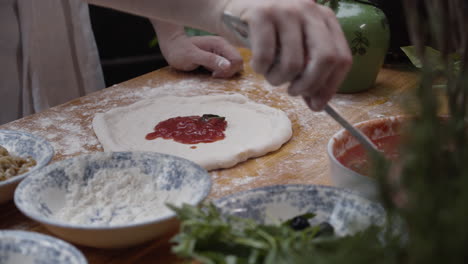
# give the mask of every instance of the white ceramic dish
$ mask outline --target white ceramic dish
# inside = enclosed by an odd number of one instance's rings
[[[0,231],[0,263],[5,264],[72,264],[87,264],[85,257],[73,246],[61,240],[45,235],[33,232],[10,230],[5,231]]]
[[[340,163],[337,158],[345,152],[358,144],[357,140],[352,137],[346,130],[340,130],[329,140],[327,150],[329,159],[331,179],[335,186],[346,188],[359,192],[365,197],[372,200],[378,200],[378,191],[375,179],[367,176],[364,176],[354,171]],[[354,124],[359,129],[373,141],[390,136],[399,135],[403,121],[408,120],[406,116],[396,116],[392,117],[388,117],[370,120]]]
[[[6,148],[11,155],[13,155],[25,158],[30,156],[37,162],[36,166],[30,168],[29,172],[16,176],[4,181],[0,181],[0,203],[3,203],[12,199],[16,186],[27,176],[32,174],[37,170],[47,165],[54,155],[54,151],[51,145],[45,140],[39,137],[22,131],[0,130],[0,146]]]
[[[75,224],[57,219],[56,213],[65,206],[66,195],[70,193],[71,186],[79,186],[83,188],[98,175],[102,175],[103,170],[117,171],[115,170],[139,169],[139,175],[149,175],[156,191],[168,195],[164,201],[154,200],[164,206],[165,202],[177,205],[184,203],[195,205],[202,201],[210,192],[211,182],[209,174],[197,164],[181,158],[164,154],[145,152],[107,152],[81,156],[55,163],[38,171],[33,177],[29,177],[18,186],[14,198],[16,206],[27,216],[41,223],[53,233],[66,240],[83,245],[101,248],[116,248],[132,246],[151,240],[175,228],[177,224],[174,213],[168,209],[154,212],[150,210],[150,218],[142,221],[121,223],[116,225],[112,225],[105,222],[95,224],[93,219],[99,218],[99,214],[104,210],[109,210],[110,206],[106,205],[87,215],[90,224]],[[125,209],[112,207],[112,216],[125,214],[130,208]]]
[[[331,224],[334,228],[336,235],[342,235],[351,234],[373,224],[378,225],[384,224],[385,218],[385,211],[379,204],[366,199],[354,192],[336,187],[315,185],[275,185],[259,188],[237,193],[219,199],[215,201],[215,205],[224,213],[246,218],[254,219],[262,223],[269,224],[279,223],[300,215],[307,213],[313,213],[317,215],[311,220],[311,224],[318,224],[325,221]]]

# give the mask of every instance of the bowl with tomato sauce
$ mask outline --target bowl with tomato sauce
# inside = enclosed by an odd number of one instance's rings
[[[332,182],[339,187],[351,189],[359,192],[365,197],[374,200],[378,198],[377,188],[375,179],[371,177],[372,167],[371,157],[367,155],[367,153],[364,148],[350,133],[345,130],[340,130],[329,141],[327,150],[330,163],[330,170]],[[354,125],[363,132],[378,148],[383,153],[385,157],[391,161],[397,160],[399,156],[399,149],[403,124],[409,119],[404,116],[394,116],[364,121]]]

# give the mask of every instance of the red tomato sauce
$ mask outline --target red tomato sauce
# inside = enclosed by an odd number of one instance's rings
[[[337,159],[341,164],[350,169],[362,175],[369,175],[372,168],[371,165],[372,165],[363,146],[359,144],[345,151],[341,156],[337,157]],[[385,157],[391,161],[397,160],[399,156],[399,151],[400,135],[394,135],[392,136],[384,137],[377,140],[373,140],[374,144],[384,153]]]
[[[157,138],[170,139],[180,143],[187,144],[209,143],[221,140],[225,138],[224,132],[227,126],[227,121],[223,118],[219,117],[213,118],[206,118],[199,116],[185,116],[181,117],[177,117],[168,119],[157,124],[154,128],[154,132],[147,134],[145,138],[148,140],[152,140]]]

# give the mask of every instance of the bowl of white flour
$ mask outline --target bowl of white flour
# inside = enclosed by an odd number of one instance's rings
[[[151,152],[105,152],[76,157],[55,163],[39,170],[16,188],[14,200],[17,207],[27,216],[41,223],[53,233],[66,240],[83,245],[101,248],[120,248],[139,244],[156,238],[178,227],[175,215],[166,205],[198,204],[210,193],[211,180],[207,171],[191,161],[170,155]]]

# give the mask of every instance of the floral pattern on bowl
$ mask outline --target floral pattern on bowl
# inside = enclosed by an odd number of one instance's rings
[[[335,187],[315,185],[273,185],[250,190],[233,194],[216,200],[215,204],[223,213],[245,218],[251,218],[265,224],[271,224],[283,222],[296,216],[308,213],[313,213],[317,215],[310,221],[312,225],[318,224],[325,221],[330,223],[334,227],[336,235],[344,235],[353,233],[362,229],[370,225],[382,225],[385,221],[385,212],[383,208],[380,204],[370,201],[351,191]]]
[[[5,264],[79,264],[87,264],[85,257],[73,246],[61,240],[45,235],[33,232],[10,230],[5,231],[0,231],[0,263]]]
[[[140,173],[151,176],[151,180],[157,191],[163,192],[168,195],[166,202],[177,205],[184,203],[195,205],[202,201],[209,193],[211,188],[211,179],[207,171],[198,165],[185,159],[169,155],[151,152],[104,152],[89,155],[85,155],[58,162],[40,170],[34,177],[28,178],[19,185],[15,193],[14,201],[19,210],[29,217],[45,225],[49,230],[67,240],[84,245],[102,248],[116,248],[134,245],[150,240],[169,231],[176,226],[175,213],[166,208],[161,207],[159,211],[151,212],[149,219],[141,221],[112,225],[105,223],[93,224],[94,219],[98,219],[99,215],[87,215],[89,224],[76,224],[60,220],[55,217],[57,212],[66,205],[66,196],[70,191],[70,184],[85,186],[102,170],[124,170],[137,168]],[[117,217],[118,214],[127,212],[118,205],[112,213],[112,217]],[[106,207],[95,210],[96,214],[110,208]]]
[[[13,198],[14,191],[19,182],[29,175],[34,174],[39,169],[47,165],[54,155],[54,150],[50,143],[44,139],[39,137],[22,131],[0,130],[0,146],[6,148],[10,154],[25,158],[29,156],[33,158],[36,162],[36,166],[32,167],[28,172],[11,178],[4,181],[0,181],[0,203],[5,202]]]

